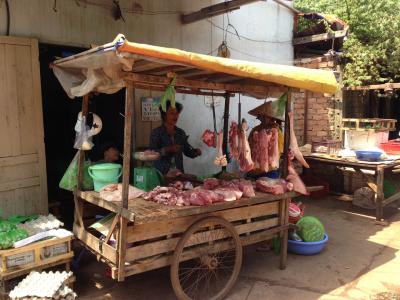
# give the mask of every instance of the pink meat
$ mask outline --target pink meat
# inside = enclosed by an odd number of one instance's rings
[[[290,148],[294,155],[297,160],[306,168],[311,168],[305,160],[298,146],[297,137],[296,139],[294,128],[294,121],[293,112],[289,112],[288,114],[289,118],[290,136]]]
[[[290,185],[288,186],[287,182],[285,180],[279,179],[272,179],[266,178],[264,179],[258,179],[256,182],[256,189],[259,191],[276,195],[283,194],[288,191],[289,191]]]
[[[202,137],[203,142],[209,147],[216,147],[216,137],[215,133],[211,131],[208,129],[206,129],[203,134]]]
[[[241,170],[245,172],[248,172],[254,168],[254,164],[251,157],[251,152],[249,144],[247,139],[245,130],[242,127],[239,131],[239,145],[240,143],[239,150],[239,165]]]
[[[225,188],[221,187],[214,190],[214,192],[223,196],[224,201],[233,201],[237,200],[236,194],[231,190],[229,188]]]
[[[220,183],[219,179],[215,178],[208,178],[206,179],[205,179],[203,184],[204,188],[204,189],[208,190],[212,190],[220,185]]]
[[[257,169],[261,168],[260,167],[259,160],[260,153],[259,142],[259,132],[257,131],[252,132],[253,148],[251,149],[251,153],[252,159],[254,163],[254,167]]]
[[[267,133],[268,132],[264,129],[260,131],[258,139],[259,143],[259,151],[260,151],[258,156],[260,169],[264,171],[264,172],[268,172],[269,170],[269,146],[271,138],[271,134]]]
[[[293,185],[293,190],[301,194],[305,195],[309,195],[309,193],[305,185],[295,170],[292,162],[293,156],[290,152],[289,154],[288,163],[288,175],[286,179],[289,182]]]
[[[229,139],[230,155],[234,158],[238,160],[239,158],[239,153],[238,136],[239,132],[238,129],[238,125],[236,122],[232,122],[230,127],[229,134]]]
[[[280,159],[279,147],[278,140],[279,142],[278,133],[278,129],[274,128],[272,128],[271,131],[271,138],[270,140],[268,152],[269,156],[269,162],[272,169],[278,169],[279,167],[279,157]]]
[[[253,186],[253,184],[249,181],[245,180],[241,180],[237,182],[237,184],[239,188],[242,192],[243,193],[243,197],[252,198],[250,197],[255,197],[255,192]]]
[[[232,181],[223,181],[221,185],[221,188],[227,189],[231,191],[235,194],[236,200],[238,200],[242,197],[243,193],[240,189],[238,184]]]

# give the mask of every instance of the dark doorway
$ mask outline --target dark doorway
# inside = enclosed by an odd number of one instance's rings
[[[81,98],[70,99],[65,92],[50,68],[49,64],[58,58],[81,52],[87,49],[69,47],[56,45],[40,44],[40,66],[45,142],[49,207],[65,224],[67,228],[71,229],[74,215],[73,210],[74,209],[72,192],[66,191],[59,188],[59,183],[65,171],[78,151],[73,148],[75,137],[75,133],[74,129],[77,119],[78,114],[81,109]],[[103,129],[93,140],[95,146],[87,155],[92,161],[96,161],[102,157],[101,149],[101,145],[107,142],[113,142],[122,147],[123,135],[124,90],[112,95],[101,94],[91,95],[89,107],[89,111],[98,114],[103,122]]]

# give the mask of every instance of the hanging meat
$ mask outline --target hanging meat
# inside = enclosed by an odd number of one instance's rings
[[[239,128],[239,136],[238,134],[239,140],[239,166],[241,170],[247,172],[253,169],[254,168],[254,164],[252,160],[250,147],[247,139],[246,132],[248,128],[247,122],[243,119],[241,126],[241,128]]]
[[[288,175],[286,179],[289,182],[293,185],[293,190],[301,194],[305,195],[309,195],[309,193],[307,190],[305,185],[299,176],[294,168],[293,164],[294,154],[292,151],[289,151],[288,158]]]
[[[290,137],[290,148],[293,153],[295,158],[306,168],[311,168],[305,160],[298,146],[297,138],[296,138],[294,130],[294,121],[293,112],[288,112],[289,119]]]
[[[203,134],[202,137],[202,141],[209,147],[216,147],[216,134],[210,130],[208,129],[206,129]]]
[[[251,154],[255,169],[259,169],[260,168],[259,159],[260,154],[259,139],[259,133],[258,131],[254,131],[252,134],[252,138],[253,142],[251,150]]]
[[[278,129],[276,128],[272,128],[271,131],[271,136],[268,150],[269,158],[269,162],[272,170],[273,169],[274,170],[279,168],[279,161],[280,157],[279,148],[279,138]]]
[[[222,130],[219,134],[218,132],[217,141],[217,155],[214,161],[214,164],[218,166],[227,166],[228,162],[227,161],[226,155],[224,155],[222,150],[223,138],[223,134]]]
[[[269,172],[269,150],[270,146],[271,134],[266,131],[267,130],[263,129],[259,132],[258,139],[258,147],[260,152],[259,152],[258,156],[259,168],[265,172]]]
[[[235,160],[239,160],[239,150],[238,137],[239,133],[238,124],[232,120],[229,132],[229,141],[230,153],[231,157],[237,159]]]

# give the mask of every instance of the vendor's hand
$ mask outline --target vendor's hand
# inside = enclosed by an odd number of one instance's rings
[[[202,151],[199,149],[195,149],[196,155],[197,157],[202,155]]]
[[[176,153],[180,152],[181,148],[181,145],[176,144],[169,146],[165,147],[165,152],[168,153]]]

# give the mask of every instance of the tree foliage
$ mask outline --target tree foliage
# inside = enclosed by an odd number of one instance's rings
[[[306,12],[315,12],[333,14],[345,21],[350,25],[350,33],[347,39],[344,43],[343,52],[345,64],[344,71],[344,83],[349,86],[391,82],[399,81],[400,77],[400,0],[295,0],[295,7],[300,10]]]

